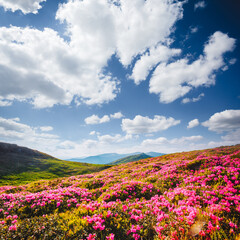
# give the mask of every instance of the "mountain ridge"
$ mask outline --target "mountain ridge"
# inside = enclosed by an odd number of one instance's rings
[[[141,154],[132,155],[119,159],[108,164],[113,165],[123,164],[126,163],[133,162],[144,159],[150,158],[153,156],[150,156],[144,153],[139,153]]]
[[[136,152],[132,153],[123,154],[113,153],[108,153],[96,155],[81,158],[77,158],[65,159],[67,161],[73,161],[85,163],[100,164],[109,164],[114,161],[118,160],[122,158],[129,157],[135,155],[143,153],[141,152]],[[147,152],[143,154],[145,154],[150,156],[151,157],[156,157],[160,156],[165,155],[164,153],[152,152]]]

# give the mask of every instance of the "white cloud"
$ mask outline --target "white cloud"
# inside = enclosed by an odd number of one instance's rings
[[[168,142],[167,138],[163,137],[160,137],[156,139],[147,139],[143,140],[142,145],[144,146],[146,146],[153,145],[151,146],[156,145],[160,145],[166,143],[164,144],[168,143]]]
[[[83,59],[77,48],[63,41],[56,32],[50,29],[45,29],[41,31],[35,29],[14,27],[7,28],[3,27],[0,30],[0,82],[1,86],[0,93],[1,98],[8,101],[19,100],[30,100],[34,106],[40,108],[47,107],[51,107],[55,104],[70,104],[74,96],[78,97],[84,102],[88,104],[99,104],[110,101],[115,98],[117,89],[117,83],[109,76],[101,74],[100,68],[93,61],[89,62]]]
[[[159,94],[160,102],[167,103],[172,102],[188,93],[192,88],[196,88],[200,86],[207,86],[215,84],[215,77],[216,71],[222,68],[225,64],[223,57],[223,54],[234,49],[235,45],[235,39],[228,37],[228,35],[221,32],[215,32],[211,37],[210,35],[209,41],[205,44],[204,49],[204,55],[199,55],[201,56],[190,64],[188,59],[184,58],[169,64],[162,63],[156,68],[150,81],[150,93]]]
[[[97,134],[97,140],[87,139],[83,139],[81,142],[62,139],[57,135],[44,133],[38,131],[41,127],[35,127],[22,123],[19,118],[14,118],[8,119],[0,117],[0,141],[13,143],[35,149],[41,151],[62,159],[67,159],[75,157],[80,157],[112,152],[123,153],[143,152],[156,151],[166,153],[191,150],[202,149],[213,146],[230,145],[239,139],[239,131],[234,134],[232,139],[230,135],[224,137],[222,142],[198,143],[204,137],[200,136],[192,136],[169,139],[162,137],[154,139],[146,139],[141,142],[140,143],[135,134],[134,138],[131,134],[122,135],[118,134],[112,135],[108,134],[104,135]]]
[[[0,27],[0,102],[1,106],[11,104],[14,100],[21,101],[28,101],[38,108],[51,107],[57,104],[69,105],[72,101],[78,105],[82,103],[90,104],[101,104],[114,100],[119,90],[117,79],[112,78],[110,73],[102,72],[109,59],[115,54],[124,65],[130,65],[133,58],[149,49],[156,47],[160,43],[166,44],[169,36],[173,31],[175,22],[183,17],[183,2],[160,0],[135,0],[131,1],[125,0],[114,1],[102,0],[74,0],[60,5],[55,18],[65,23],[68,42],[64,41],[54,30],[46,28],[42,31],[25,27],[27,28],[11,27]],[[36,11],[40,8],[39,1],[20,0],[6,1],[0,1],[5,4],[11,4],[13,11],[17,5],[23,12]],[[36,7],[29,9],[30,3]]]
[[[74,142],[67,140],[66,141],[60,142],[57,147],[57,148],[62,149],[73,150],[75,148],[76,144]]]
[[[45,133],[40,129],[45,126],[36,127],[30,126],[21,122],[19,118],[8,119],[0,117],[0,141],[12,143],[38,150],[49,154],[55,157],[60,157],[61,159],[74,157],[78,157],[84,155],[91,155],[88,153],[99,154],[106,149],[110,151],[112,144],[108,141],[107,137],[102,136],[102,139],[98,140],[85,139],[80,142],[76,142],[62,139],[58,136],[54,134]],[[115,137],[117,141],[117,136],[115,136]]]
[[[173,30],[173,27],[176,21],[182,18],[183,14],[183,10],[182,6],[184,2],[179,2],[160,0],[147,0],[149,1],[141,0],[123,0],[118,2],[120,3],[120,7],[113,8],[113,13],[115,17],[116,29],[118,29],[116,34],[117,42],[117,52],[121,62],[125,65],[130,65],[132,58],[141,53],[145,52],[146,49],[155,46],[160,42],[165,42]]]
[[[229,132],[226,135],[221,137],[223,140],[228,142],[229,143],[230,141],[230,144],[224,144],[226,145],[239,144],[240,142],[240,128],[237,129]]]
[[[190,129],[188,128],[193,128],[199,125],[199,120],[198,119],[195,119],[191,120],[188,124],[187,128]]]
[[[93,66],[96,65],[102,67],[107,63],[107,61],[115,51],[115,32],[114,17],[111,11],[111,4],[104,0],[93,0],[89,1],[85,0],[82,1],[78,0],[73,1],[69,1],[66,3],[58,5],[60,6],[56,14],[56,19],[66,23],[67,33],[71,40],[70,43],[71,47],[77,48],[80,54],[83,61]]]
[[[147,139],[143,140],[142,144],[140,145],[145,146],[149,146],[154,145],[161,146],[163,144],[173,144],[171,145],[178,144],[182,144],[186,142],[197,141],[202,140],[203,138],[202,136],[198,135],[199,136],[194,136],[186,137],[176,138],[169,140],[168,139],[164,137],[160,137],[155,139]]]
[[[166,46],[162,45],[160,45],[156,47],[152,47],[147,53],[143,54],[140,58],[136,63],[133,69],[132,74],[130,78],[134,79],[135,84],[139,84],[142,81],[146,80],[147,77],[150,71],[154,67],[160,62],[167,62],[172,57],[180,54],[182,50],[178,49],[171,49]]]
[[[120,153],[146,152],[151,151],[171,152],[196,149],[200,147],[194,144],[197,140],[201,140],[202,136],[196,136],[177,138],[169,140],[164,138],[161,142],[159,137],[159,140],[147,139],[141,143],[135,135],[128,134],[124,135],[117,134],[113,135],[108,134],[104,135],[100,135],[99,133],[95,133],[97,136],[96,140],[88,139],[84,139],[80,141],[72,141],[65,139],[61,139],[58,135],[40,132],[42,126],[36,127],[30,126],[21,122],[20,118],[14,118],[8,119],[0,117],[0,141],[13,143],[38,150],[49,154],[55,157],[58,157],[62,159],[67,159],[75,157],[80,157],[113,152]],[[157,142],[162,144],[157,144]]]
[[[175,120],[175,119],[171,117],[167,118],[165,116],[161,116],[157,115],[152,119],[151,118],[138,115],[132,120],[130,119],[124,119],[122,120],[122,124],[121,126],[123,131],[124,131],[128,134],[136,134],[151,133],[165,130],[180,123],[180,120]]]
[[[112,135],[107,134],[105,135],[98,135],[99,144],[103,145],[104,144],[111,144],[118,143],[129,140],[133,139],[133,136],[130,134],[126,134],[125,136],[119,135],[121,134],[116,134],[112,136]]]
[[[113,143],[120,142],[126,139],[124,138],[119,134],[117,134],[113,136],[107,134],[107,135],[98,136],[98,140],[102,143]]]
[[[52,131],[53,129],[53,127],[51,126],[44,126],[40,127],[40,130],[44,132]]]
[[[19,118],[7,119],[0,117],[0,126],[1,130],[0,134],[6,136],[10,133],[17,132],[16,137],[21,137],[22,134],[28,132],[30,132],[32,129],[28,126],[24,124],[19,123],[20,119]],[[11,134],[9,134],[9,135],[13,135]],[[5,132],[2,131],[4,130]]]
[[[110,114],[110,117],[114,119],[119,119],[125,116],[120,112],[117,112],[113,114]]]
[[[86,118],[85,121],[86,124],[99,124],[107,122],[111,121],[109,120],[112,119],[119,119],[123,117],[123,114],[120,112],[116,112],[116,113],[108,115],[105,115],[101,118],[98,116],[94,114],[91,116]]]
[[[0,0],[0,6],[1,6],[6,10],[4,11],[9,11],[7,10],[14,12],[18,10],[22,11],[25,14],[29,13],[33,13],[35,14],[39,12],[37,11],[43,7],[39,4],[46,1],[47,0]]]
[[[237,130],[240,129],[240,110],[227,110],[220,112],[216,113],[210,117],[210,119],[202,123],[203,126],[208,127],[208,130],[213,131],[219,133],[225,132],[229,132],[233,130]]]
[[[110,119],[108,115],[105,115],[101,118],[100,118],[96,115],[95,114],[91,116],[86,118],[84,121],[85,121],[85,123],[89,125],[89,124],[91,125],[95,124],[99,124],[107,122],[111,121],[110,120]]]
[[[225,135],[221,136],[221,140],[219,141],[211,141],[208,143],[208,147],[228,146],[231,145],[239,144],[240,142],[240,110],[224,110],[226,111],[219,112],[214,114],[206,121],[202,123],[203,126],[208,127],[208,130],[213,131],[217,133],[221,133],[225,132]]]
[[[199,135],[195,136],[186,137],[176,138],[169,141],[171,143],[180,144],[178,143],[183,143],[188,141],[192,142],[190,141],[199,141],[203,139],[203,137]]]
[[[196,27],[191,26],[190,28],[190,32],[193,33],[197,33],[199,31],[199,27],[195,26]]]
[[[10,105],[12,105],[11,101],[5,100],[4,101],[2,97],[0,97],[0,107],[12,106]]]
[[[191,98],[184,98],[182,101],[183,105],[184,104],[191,102],[196,102],[200,100],[202,100],[200,99],[206,95],[204,93],[200,93],[202,94],[199,94],[199,96],[195,98],[189,99]]]
[[[229,64],[232,65],[236,63],[238,61],[236,60],[238,59],[234,58],[229,60]]]
[[[62,158],[68,159],[74,157],[80,157],[100,154],[112,152],[120,152],[124,145],[127,141],[129,147],[129,141],[132,140],[132,136],[127,134],[128,135],[123,136],[119,134],[112,135],[108,134],[104,135],[100,135],[98,132],[97,136],[97,140],[85,139],[80,142],[67,141],[63,141],[53,148],[52,150],[56,154]]]
[[[105,64],[110,54],[102,62],[100,55],[104,56],[105,49],[98,53],[99,50],[89,45],[88,48],[79,48],[81,41],[77,42],[73,40],[69,43],[65,42],[58,36],[56,32],[50,29],[45,29],[41,31],[35,29],[11,27],[9,28],[0,28],[0,56],[5,59],[0,62],[0,70],[1,80],[6,83],[2,85],[1,96],[9,101],[15,99],[20,100],[31,99],[35,107],[50,107],[56,104],[69,104],[75,95],[87,104],[99,104],[110,101],[115,98],[117,90],[117,82],[109,76],[101,74],[101,69]]]
[[[237,131],[233,131],[226,134],[226,136],[222,136],[221,139],[223,140],[217,141],[210,141],[206,147],[204,148],[211,148],[223,146],[228,146],[235,145],[240,143],[240,130],[235,130]]]
[[[197,2],[194,6],[194,10],[201,9],[205,8],[207,4],[206,5],[205,1],[201,1]]]
[[[96,134],[96,131],[92,131],[88,134],[92,136]]]
[[[160,137],[155,139],[147,139],[143,140],[139,148],[146,152],[149,151],[154,151],[166,153],[170,153],[194,150],[198,149],[202,149],[206,148],[207,144],[199,144],[198,142],[204,138],[198,134],[197,136],[181,137],[180,138],[168,139],[164,137]]]
[[[8,119],[0,117],[0,137],[1,141],[8,142],[13,142],[22,146],[26,146],[35,149],[37,145],[38,150],[47,152],[52,150],[52,148],[60,143],[59,137],[57,135],[53,134],[44,133],[37,130],[40,129],[41,131],[42,126],[36,128],[23,123],[21,123],[19,118],[14,118]],[[54,153],[54,151],[51,152]]]
[[[125,153],[128,152],[148,152],[153,151],[165,153],[173,153],[178,152],[189,151],[199,149],[204,149],[209,148],[208,142],[207,144],[203,142],[204,138],[202,136],[199,135],[195,136],[181,137],[172,139],[168,139],[164,137],[160,137],[155,139],[146,139],[144,140],[139,144],[121,149],[121,152]]]

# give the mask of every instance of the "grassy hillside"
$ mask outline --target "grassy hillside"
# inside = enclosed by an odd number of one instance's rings
[[[101,172],[86,175],[36,182],[16,187],[8,186],[0,188],[0,233],[1,239],[30,239],[34,240],[41,239],[50,240],[50,239],[119,240],[123,239],[128,240],[204,240],[240,240],[240,145],[235,146],[172,154],[162,156],[114,166]]]
[[[105,165],[98,165],[66,161],[62,161],[44,153],[24,147],[20,147],[14,144],[0,143],[0,185],[12,185],[31,182],[32,181],[43,179],[51,179],[61,177],[83,174],[100,171],[109,167]]]
[[[110,163],[112,165],[116,165],[125,163],[137,161],[142,159],[151,158],[151,156],[144,154],[146,153],[140,153],[142,154],[138,154],[125,157],[117,160]]]

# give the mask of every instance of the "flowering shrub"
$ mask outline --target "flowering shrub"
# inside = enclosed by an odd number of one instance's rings
[[[0,187],[0,239],[48,239],[117,240],[158,240],[163,239],[167,240],[188,239],[240,239],[240,145],[229,147],[224,147],[206,150],[172,154],[159,157],[146,159],[122,165],[112,167],[102,172],[65,178],[61,178],[49,181],[41,181],[19,186],[6,186]]]

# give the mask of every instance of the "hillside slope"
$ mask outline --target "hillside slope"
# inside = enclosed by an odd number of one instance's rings
[[[109,166],[100,165],[96,165],[84,163],[65,161],[58,159],[44,153],[24,147],[21,147],[15,144],[11,144],[5,143],[0,142],[0,185],[27,183],[36,180],[45,179],[49,179],[74,175],[84,174],[99,171],[108,168]]]
[[[16,187],[0,187],[0,233],[1,239],[43,239],[48,240],[52,239],[117,240],[169,240],[215,240],[239,240],[240,234],[240,145],[234,146],[164,155],[164,156],[142,160],[130,163],[118,165],[98,173],[47,181],[42,181]]]
[[[138,154],[125,157],[117,160],[110,163],[108,164],[112,165],[116,165],[125,163],[137,161],[143,159],[151,158],[152,157],[144,153],[140,153],[142,154]]]

